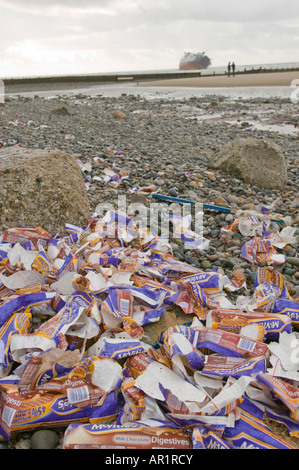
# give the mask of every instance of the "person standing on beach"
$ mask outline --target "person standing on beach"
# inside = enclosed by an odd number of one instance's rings
[[[233,61],[232,66],[233,77],[234,75],[235,77],[235,64]]]
[[[231,67],[230,61],[228,64],[228,77],[230,77]]]

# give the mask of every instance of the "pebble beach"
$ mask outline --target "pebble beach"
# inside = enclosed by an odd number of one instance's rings
[[[298,254],[299,228],[299,145],[298,104],[288,97],[282,98],[271,96],[242,99],[213,93],[213,87],[202,96],[190,96],[175,98],[159,97],[159,87],[168,86],[204,86],[203,82],[191,84],[186,78],[184,83],[168,81],[164,84],[152,82],[140,85],[140,90],[147,86],[156,87],[155,99],[145,97],[137,86],[117,96],[104,96],[104,94],[84,91],[68,94],[61,91],[56,96],[48,96],[7,93],[5,103],[0,104],[0,143],[3,148],[18,145],[31,149],[58,149],[73,155],[80,166],[86,185],[91,215],[95,212],[99,204],[109,201],[117,209],[119,196],[124,196],[128,205],[134,201],[135,190],[153,186],[155,193],[174,198],[178,198],[204,204],[212,204],[225,208],[256,211],[260,205],[269,207],[275,203],[270,230],[281,230],[278,220],[286,219],[292,227],[297,227],[296,242],[287,245],[279,252],[287,257],[284,263],[274,267],[282,275],[289,293],[295,299],[299,297],[299,259]],[[173,257],[205,272],[215,271],[221,272],[231,278],[236,267],[242,269],[245,275],[247,288],[229,293],[230,301],[234,301],[237,295],[252,296],[257,267],[242,257],[242,246],[251,239],[237,232],[225,233],[221,229],[234,221],[233,213],[217,210],[204,210],[202,235],[210,241],[208,248],[193,250],[185,247],[181,240],[170,238]],[[215,151],[233,140],[248,137],[269,140],[283,149],[287,167],[287,183],[283,191],[264,189],[217,170],[211,170],[209,164]],[[2,442],[0,447],[19,449],[38,448],[38,444],[32,442],[34,430],[17,434],[10,443]],[[104,170],[108,168],[117,174],[122,171],[127,176],[117,185],[109,184],[103,180]],[[48,429],[52,448],[62,448],[64,429]],[[241,81],[233,86],[253,86],[242,77],[234,77]],[[275,86],[285,86],[288,82],[275,81]],[[293,444],[299,447],[298,440],[290,438]],[[261,169],[267,179],[267,167]],[[268,81],[265,85],[256,82],[257,86],[269,86]],[[151,203],[150,195],[142,195]],[[214,86],[224,86],[215,80]],[[72,191],[76,198],[76,187]]]

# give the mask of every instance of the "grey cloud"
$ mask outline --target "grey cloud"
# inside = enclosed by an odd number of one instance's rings
[[[251,0],[250,2],[237,0],[199,0],[120,0],[15,0],[2,0],[0,3],[4,3],[11,6],[18,6],[24,10],[32,6],[65,7],[72,9],[77,8],[88,8],[92,7],[112,9],[116,14],[119,10],[125,17],[129,15],[142,17],[149,20],[154,20],[158,22],[188,19],[195,18],[200,21],[241,21],[245,22],[256,21],[267,21],[280,20],[284,18],[292,18],[298,16],[298,0]],[[134,11],[131,7],[131,4],[135,6]]]
[[[297,0],[286,0],[283,2],[280,0],[253,0],[247,2],[236,0],[227,0],[221,1],[201,0],[203,1],[193,0],[184,1],[178,0],[170,0],[162,2],[142,2],[141,7],[141,14],[150,19],[155,19],[160,22],[177,20],[196,19],[199,21],[214,21],[225,22],[229,21],[244,22],[265,22],[279,20],[286,18],[290,19],[294,17],[299,16]]]
[[[284,57],[283,51],[290,57],[297,57],[298,40],[294,39],[296,31],[295,27],[299,22],[298,0],[251,0],[247,2],[235,0],[72,0],[0,0],[2,21],[1,31],[0,54],[11,46],[16,46],[23,41],[32,41],[42,48],[53,51],[53,55],[61,50],[81,53],[90,51],[114,58],[116,64],[115,69],[119,70],[120,64],[132,64],[135,57],[145,57],[148,63],[170,63],[169,57],[175,66],[184,50],[197,49],[208,50],[211,57],[220,57],[225,64],[227,51],[233,51],[244,63],[248,63],[246,57],[253,57],[253,61],[262,54],[269,57],[268,63],[276,61],[275,56]],[[136,58],[135,70],[140,69],[140,62]],[[105,10],[102,15],[101,9]]]
[[[92,6],[103,7],[114,3],[113,0],[25,0],[27,1],[21,0],[2,0],[0,3],[5,3],[11,6],[18,6],[24,8],[32,6],[57,6],[75,8],[81,7]]]

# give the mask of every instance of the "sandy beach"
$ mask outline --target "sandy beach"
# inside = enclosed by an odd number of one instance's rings
[[[227,77],[227,75],[217,76],[204,76],[191,78],[158,80],[139,83],[139,85],[144,87],[148,86],[187,87],[251,87],[255,86],[257,87],[280,86],[290,86],[293,80],[299,79],[299,71],[293,71],[289,72],[251,73]]]

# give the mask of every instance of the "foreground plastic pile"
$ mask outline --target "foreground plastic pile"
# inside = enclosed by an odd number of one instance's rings
[[[291,448],[295,447],[273,433],[263,417],[284,424],[290,436],[299,437],[299,335],[295,332],[299,319],[299,301],[290,297],[280,274],[270,264],[281,262],[271,244],[274,236],[263,232],[263,239],[257,239],[255,229],[252,245],[244,247],[244,256],[263,256],[272,261],[265,267],[258,268],[253,296],[239,297],[235,305],[229,301],[226,292],[238,290],[246,284],[242,271],[236,270],[234,279],[229,279],[219,272],[204,272],[174,258],[168,243],[151,233],[144,232],[122,213],[109,212],[102,218],[94,218],[83,228],[68,224],[65,237],[52,236],[40,227],[12,228],[3,234],[0,250],[1,272],[0,334],[1,340],[1,401],[0,432],[8,441],[12,433],[39,428],[65,426],[64,448],[204,448]],[[147,327],[160,321],[171,307],[182,309],[191,321],[163,330],[152,344],[145,341]],[[224,230],[238,229],[236,221],[233,228],[224,226]],[[246,219],[247,227],[254,219]]]

